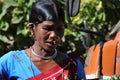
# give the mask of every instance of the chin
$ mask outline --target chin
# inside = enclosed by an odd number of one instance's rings
[[[57,48],[53,47],[48,47],[44,48],[47,52],[52,52]]]
[[[44,49],[49,52],[52,52],[56,49],[57,45],[56,45],[47,44],[43,46]]]

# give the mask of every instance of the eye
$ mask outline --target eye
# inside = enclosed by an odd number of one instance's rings
[[[52,31],[53,29],[53,27],[48,26],[43,28],[43,29],[47,31]]]

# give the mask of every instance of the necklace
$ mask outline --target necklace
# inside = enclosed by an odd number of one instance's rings
[[[33,69],[31,57],[31,52],[33,55],[34,53],[39,56],[41,56],[37,54],[32,50],[34,49],[30,48],[31,51],[29,56],[30,58],[29,57],[30,61],[30,68],[32,72],[32,77],[33,75],[32,79],[35,80],[36,80],[35,75],[34,69]],[[68,63],[67,65],[63,67],[61,75],[62,74],[61,78],[62,76],[62,80],[64,80],[65,75],[64,74],[64,69],[70,64]],[[53,55],[51,56],[55,55],[56,56],[51,58],[51,59],[56,57],[57,55],[57,50],[55,48],[55,51]],[[32,51],[33,51],[33,52],[32,53]],[[34,55],[34,56],[35,56],[36,55]],[[43,57],[43,56],[42,55],[42,57]],[[49,55],[49,57],[50,57],[50,56]],[[62,63],[62,65],[63,65],[63,64]]]
[[[32,48],[31,47],[31,51],[33,55],[39,58],[46,59],[52,59],[56,57],[57,55],[57,50],[55,48],[55,51],[53,55],[51,56],[46,57],[39,55],[34,52]]]

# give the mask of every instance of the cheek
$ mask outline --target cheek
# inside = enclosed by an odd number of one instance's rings
[[[45,41],[48,37],[49,34],[47,34],[49,33],[44,30],[40,28],[37,28],[36,33],[35,31],[36,42],[40,44],[42,44],[44,41],[45,43]]]
[[[44,43],[48,38],[47,33],[45,34],[39,33],[41,34],[39,34],[36,36],[37,40],[36,41],[40,44]]]
[[[36,31],[35,37],[35,41],[40,42],[42,39],[42,34]]]

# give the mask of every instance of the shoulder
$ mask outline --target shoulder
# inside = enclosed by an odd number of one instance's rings
[[[24,54],[24,50],[13,50],[11,51],[10,51],[6,53],[1,57],[0,58],[0,64],[3,63],[8,62],[18,56],[22,54],[23,52]]]

